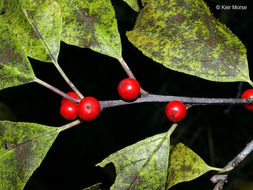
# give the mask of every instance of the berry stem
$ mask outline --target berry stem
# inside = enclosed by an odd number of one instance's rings
[[[133,73],[129,67],[128,66],[124,59],[122,57],[117,60],[120,62],[120,63],[122,67],[125,71],[127,73],[128,77],[135,79],[136,79]],[[141,97],[143,97],[149,94],[147,91],[146,91],[141,87],[140,86],[140,91]]]
[[[37,78],[35,78],[34,81],[43,86],[62,96],[68,100],[72,101],[73,102],[78,103],[81,101],[79,100],[74,98],[68,95],[55,87],[49,84],[44,81]]]
[[[155,102],[170,102],[174,100],[178,100],[186,104],[201,105],[208,105],[213,104],[211,105],[216,105],[223,104],[221,105],[230,104],[253,104],[253,100],[249,98],[250,99],[230,98],[199,98],[193,97],[173,96],[168,96],[162,95],[148,94],[147,96],[139,98],[136,100],[132,102],[128,102],[121,100],[116,100],[100,101],[101,108],[104,109],[112,107],[120,106],[125,105],[142,103]]]

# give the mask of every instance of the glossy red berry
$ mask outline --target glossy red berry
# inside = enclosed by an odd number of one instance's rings
[[[140,92],[140,86],[137,80],[136,80],[132,78],[128,78],[121,80],[118,86],[118,92],[121,98],[127,101],[131,101],[135,100],[138,96]]]
[[[65,102],[65,103],[61,105],[60,109],[60,113],[62,117],[68,120],[73,120],[77,118],[78,114],[78,105],[70,101],[69,101]]]
[[[96,119],[100,112],[100,105],[98,101],[98,100],[93,97],[88,97],[90,96],[83,98],[80,102],[78,106],[78,114],[81,119],[86,121],[90,121]]]
[[[66,94],[76,99],[79,99],[79,96],[74,92],[69,92]],[[63,104],[68,101],[70,100],[67,100],[67,99],[63,97],[61,103],[62,104]]]
[[[176,101],[172,101],[168,103],[165,109],[165,113],[168,119],[169,119],[174,122],[178,122],[182,120],[186,116],[187,110],[186,112],[186,108],[185,106],[181,101],[175,100]]]
[[[245,91],[244,91],[242,95],[241,96],[242,99],[248,98],[252,98],[253,100],[253,89],[249,89]],[[253,104],[244,104],[243,107],[244,105],[245,109],[250,110],[248,111],[253,111]]]

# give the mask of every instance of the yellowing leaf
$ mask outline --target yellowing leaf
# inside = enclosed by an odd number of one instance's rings
[[[127,147],[111,155],[97,165],[103,167],[107,164],[111,162],[115,165],[116,171],[117,176],[114,185],[109,189],[114,190],[120,190],[133,189],[137,190],[150,189],[165,189],[168,170],[168,165],[169,149],[170,143],[168,133],[163,133],[143,140],[133,145]]]
[[[2,17],[8,25],[9,24],[16,36],[20,41],[25,51],[26,55],[39,60],[48,62],[52,62],[52,58],[57,60],[59,52],[60,46],[61,31],[62,23],[61,10],[59,4],[52,0],[10,0],[6,1],[5,8],[5,12]]]
[[[207,80],[223,82],[240,81],[244,81],[251,82],[249,78],[248,67],[246,52],[246,48],[238,38],[225,26],[215,19],[206,5],[202,0],[145,0],[146,5],[140,12],[134,27],[132,31],[127,32],[128,39],[140,50],[147,56],[160,63],[170,69],[199,77]]]
[[[7,121],[0,121],[0,181],[0,190],[22,190],[35,169],[39,167],[46,154],[53,143],[59,132],[58,128],[50,127],[42,125],[32,123],[28,123],[18,122],[18,123]]]
[[[189,181],[199,177],[200,176],[211,170],[218,170],[218,168],[214,168],[209,166],[195,153],[190,149],[181,143],[179,143],[175,145],[171,145],[170,150],[169,167],[168,172],[167,185],[167,189],[178,183],[183,182]]]
[[[0,16],[0,90],[7,88],[29,83],[34,81],[35,77],[32,68],[28,59],[27,58],[20,42],[16,37],[16,36],[13,32],[13,30],[5,22]]]
[[[117,22],[115,18],[115,13],[110,0],[91,0],[87,1],[73,0],[56,0],[60,5],[62,10],[63,24],[62,36],[61,40],[69,44],[75,45],[81,47],[86,47],[103,54],[116,58],[121,58],[121,42],[119,32],[118,34]]]
[[[211,170],[216,170],[220,171],[221,169],[208,166],[199,156],[190,149],[181,143],[170,145],[170,132],[168,132],[156,135],[152,137],[145,139],[112,154],[106,158],[100,163],[97,166],[103,167],[109,163],[113,163],[116,169],[116,180],[109,190],[144,190],[142,189],[151,190],[166,190],[178,183],[192,180]]]

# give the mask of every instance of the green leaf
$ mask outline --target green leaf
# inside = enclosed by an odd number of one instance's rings
[[[58,0],[57,2],[60,4],[62,11],[63,22],[62,39],[64,42],[81,47],[86,47],[98,52],[118,59],[121,58],[121,43],[120,36],[118,32],[117,23],[114,10],[110,0],[92,0],[88,1],[72,0]]]
[[[6,2],[5,8],[6,12],[2,16],[5,21],[10,25],[13,31],[19,39],[24,48],[26,55],[39,60],[48,62],[52,62],[52,58],[57,61],[60,47],[61,32],[62,22],[61,11],[60,7],[57,2],[50,0],[10,0]]]
[[[91,186],[84,189],[85,190],[101,190],[100,185],[101,187],[101,183],[97,183],[97,184]]]
[[[183,144],[181,143],[177,143],[179,144],[171,144],[170,151],[169,166],[168,170],[167,185],[166,189],[168,189],[177,183],[189,181],[199,177],[200,176],[211,170],[220,170],[220,169],[208,166],[199,156],[190,149]]]
[[[0,17],[0,90],[10,87],[12,87],[28,83],[33,82],[35,78],[32,68],[25,54],[20,42],[18,40],[13,32],[7,24],[3,21],[2,17]]]
[[[103,167],[109,163],[113,163],[116,169],[116,178],[115,183],[111,186],[110,190],[124,190],[129,189],[144,190],[142,189],[151,190],[155,189],[160,190],[166,190],[178,183],[192,180],[211,170],[221,171],[221,169],[209,166],[195,153],[190,149],[181,143],[170,145],[170,130],[168,132],[156,135],[138,142],[119,151],[110,155],[100,163],[97,166]]]
[[[26,183],[36,168],[38,168],[51,146],[57,136],[59,132],[58,128],[50,127],[43,125],[36,124],[32,123],[28,123],[18,122],[18,123],[7,121],[0,121],[0,163],[1,167],[0,178],[0,189],[4,189],[8,190],[12,189],[19,190],[23,189]]]
[[[111,162],[115,165],[116,171],[117,176],[115,182],[110,189],[113,190],[133,189],[137,190],[150,189],[165,189],[168,170],[168,163],[170,142],[168,133],[162,133],[146,139],[139,142],[133,145],[127,147],[111,155],[97,165],[103,167],[107,164]]]
[[[138,12],[140,11],[140,6],[139,8],[138,0],[122,0],[125,2],[135,11]]]
[[[156,1],[152,0],[145,0],[144,3],[147,3],[139,14],[133,30],[127,33],[128,39],[140,50],[147,56],[160,63],[170,69],[199,77],[207,80],[223,82],[242,81],[251,82],[249,78],[248,66],[245,46],[241,42],[227,27],[214,18],[205,3],[201,0],[160,0]]]

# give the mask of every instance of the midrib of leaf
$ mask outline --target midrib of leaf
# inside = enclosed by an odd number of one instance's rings
[[[227,64],[229,64],[233,67],[240,73],[241,73],[241,74],[247,81],[248,79],[244,74],[236,65],[231,62],[230,62],[226,59],[227,57],[222,55],[222,56],[219,57],[224,60]],[[210,46],[199,39],[199,42],[202,43],[208,48],[212,51],[214,51],[214,49]],[[227,67],[227,66],[224,62],[225,67]]]
[[[148,160],[146,162],[139,172],[134,179],[130,185],[130,188],[129,186],[128,190],[132,190],[133,187],[132,187],[137,179],[139,175],[140,175],[143,170],[144,169],[148,166],[150,162],[153,158],[156,152],[159,150],[161,146],[169,135],[169,133],[167,132],[164,137],[163,137],[161,141],[158,145],[156,149],[152,152],[151,156],[149,156]],[[155,141],[158,140],[157,138]]]
[[[22,0],[20,0],[20,4],[23,11],[23,13],[25,16],[27,20],[33,29],[34,32],[36,33],[44,47],[47,50],[48,54],[49,58],[50,58],[53,63],[53,64],[57,64],[57,61],[51,52],[50,49],[42,36],[35,25],[30,19],[27,13],[26,9],[24,9],[23,5],[21,1]]]
[[[0,155],[0,159],[9,153],[10,153],[15,150],[19,147],[27,144],[31,142],[37,141],[38,140],[46,135],[55,133],[59,133],[59,129],[55,129],[51,131],[49,131],[44,133],[39,136],[29,140],[23,143],[19,144],[14,148],[10,149],[7,150],[4,154]]]
[[[98,31],[98,32],[102,37],[103,43],[104,41],[106,45],[107,44],[113,52],[114,54],[118,56],[118,58],[121,58],[121,55],[118,54],[116,50],[115,51],[113,47],[110,42],[110,40],[106,37],[107,36],[103,34],[100,30],[96,30],[92,24],[89,20],[88,18],[87,21],[89,25],[94,31]],[[76,10],[81,16],[82,14],[76,6],[75,7]],[[87,14],[86,11],[85,13]]]
[[[249,79],[244,74],[237,66],[230,62],[226,59],[227,57],[222,56],[219,58],[222,58],[225,62],[233,67],[248,81]],[[203,44],[212,52],[215,50],[207,44],[202,41],[199,38],[195,40],[188,39],[190,40],[186,40],[189,41],[198,41],[198,42]],[[206,61],[208,60],[196,59],[183,59],[169,55],[167,56],[170,57],[174,58],[178,60],[191,61]],[[137,31],[142,34],[147,36],[149,35],[145,35],[149,33],[148,32],[136,30]],[[158,39],[160,38],[168,40],[168,39],[163,36],[159,37],[153,36],[151,37],[154,38]],[[222,63],[225,65],[226,68],[228,66],[224,63]]]

